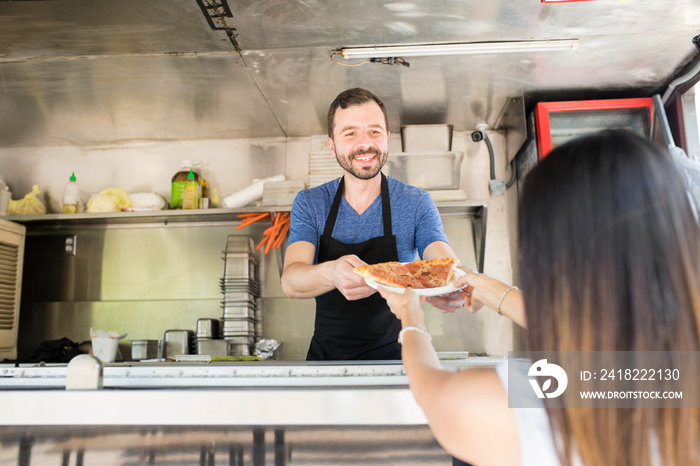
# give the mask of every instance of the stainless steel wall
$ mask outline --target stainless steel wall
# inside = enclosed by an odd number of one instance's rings
[[[89,327],[129,334],[122,349],[124,356],[130,355],[127,342],[133,339],[162,339],[166,329],[195,329],[197,318],[218,318],[222,317],[220,280],[223,275],[224,262],[221,257],[229,234],[236,234],[235,223],[200,224],[194,225],[180,224],[165,226],[125,226],[101,228],[72,228],[59,231],[30,233],[27,240],[19,342],[19,357],[27,357],[40,342],[65,337],[78,341],[89,339]],[[286,359],[304,359],[313,328],[314,300],[293,300],[285,298],[281,290],[277,254],[264,255],[259,252],[265,336],[283,341],[279,356]],[[441,314],[427,304],[428,322],[439,349],[483,352],[479,328],[462,321],[465,316]],[[476,267],[470,222],[464,218],[448,216],[445,220],[445,228],[459,257],[469,266]],[[74,235],[76,239],[76,255],[65,255],[64,250],[65,237]],[[263,226],[252,226],[243,230],[258,242],[262,236]]]
[[[222,252],[226,245],[227,236],[235,231],[234,225],[179,225],[175,226],[71,229],[55,232],[30,234],[25,259],[25,278],[20,325],[20,355],[27,355],[39,342],[65,336],[75,341],[88,340],[90,327],[128,333],[128,339],[162,339],[166,329],[195,329],[197,319],[205,317],[220,318],[222,297],[219,280],[223,274]],[[75,234],[77,244],[76,255],[64,255],[64,237]]]
[[[28,231],[18,354],[26,358],[42,341],[67,337],[75,341],[87,340],[90,327],[129,333],[122,346],[123,356],[130,356],[128,344],[131,339],[162,339],[165,329],[194,329],[199,317],[221,317],[219,280],[223,274],[222,252],[229,234],[235,234],[235,223],[203,222],[195,223],[104,225],[45,231]],[[56,204],[64,182],[54,175],[66,167],[80,167],[82,188],[94,193],[110,186],[124,186],[128,192],[153,191],[167,196],[170,178],[183,158],[202,159],[223,196],[247,185],[253,178],[283,173],[290,179],[308,180],[308,155],[311,143],[308,139],[276,140],[196,141],[101,148],[29,148],[0,150],[0,173],[13,173],[8,182],[14,190],[37,182],[47,194],[48,206]],[[515,188],[504,196],[488,195],[488,155],[484,145],[471,142],[468,133],[456,133],[453,139],[453,149],[465,151],[460,183],[470,200],[481,200],[488,205],[485,272],[511,283],[513,279],[512,262]],[[287,300],[280,289],[277,256],[259,255],[266,337],[282,340],[279,359],[303,360],[313,330],[314,300]],[[444,315],[426,303],[427,323],[439,351],[466,351],[501,355],[518,342],[510,321],[486,309],[474,315],[464,312]],[[458,256],[468,266],[476,267],[471,220],[464,215],[452,214],[443,218],[445,230]],[[491,137],[497,152],[497,176],[505,177],[505,137],[495,132]],[[66,235],[77,235],[76,256],[65,256],[63,246]],[[251,234],[258,243],[264,227],[255,225],[237,233]],[[394,136],[389,149],[400,151],[400,141]]]

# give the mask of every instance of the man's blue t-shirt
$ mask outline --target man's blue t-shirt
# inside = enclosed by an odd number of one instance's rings
[[[388,177],[388,184],[391,208],[392,232],[396,237],[399,262],[410,262],[416,259],[416,251],[422,256],[424,249],[434,241],[447,241],[438,211],[430,195],[425,191]],[[316,246],[315,264],[317,263],[320,238],[323,233],[326,221],[339,185],[339,178],[322,185],[299,192],[293,203],[288,244],[300,241],[306,241]],[[343,196],[332,236],[336,240],[346,243],[359,243],[378,236],[383,236],[382,208],[381,195],[378,195],[371,205],[360,215],[350,206]]]

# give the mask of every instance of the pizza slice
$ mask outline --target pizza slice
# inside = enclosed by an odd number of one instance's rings
[[[459,259],[434,259],[430,260],[421,260],[403,264],[396,262],[389,262],[367,265],[354,268],[353,272],[384,285],[402,288],[411,287],[415,289],[426,288],[435,288],[445,286],[449,283],[458,264]]]
[[[419,280],[425,288],[434,288],[446,286],[452,277],[459,262],[459,259],[433,259],[424,261],[416,261],[406,265],[415,279]]]
[[[375,282],[389,286],[403,288],[410,286],[414,288],[425,288],[419,280],[416,280],[409,270],[405,265],[398,262],[384,262],[386,263],[370,264],[354,268],[352,272],[364,277],[375,281]]]

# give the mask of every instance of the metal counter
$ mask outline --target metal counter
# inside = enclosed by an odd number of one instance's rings
[[[103,388],[98,390],[65,390],[67,365],[39,366],[0,366],[0,425],[10,426],[53,425],[208,425],[250,426],[379,425],[426,425],[427,421],[409,390],[404,368],[400,362],[330,363],[287,363],[266,361],[239,363],[134,363],[108,364],[104,366]],[[476,366],[493,366],[504,358],[475,358],[442,362],[447,370],[460,370]]]

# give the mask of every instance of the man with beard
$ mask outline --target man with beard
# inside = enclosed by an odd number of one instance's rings
[[[292,208],[290,233],[281,282],[284,293],[291,298],[316,298],[315,329],[306,360],[388,360],[401,358],[401,350],[397,339],[401,326],[381,296],[351,270],[357,266],[392,261],[409,262],[415,260],[417,251],[423,259],[456,257],[448,243],[437,208],[427,192],[385,176],[381,170],[388,157],[388,120],[384,105],[372,92],[357,88],[344,91],[331,104],[328,114],[328,146],[345,172],[343,177],[298,193]],[[453,312],[464,303],[458,293],[428,299],[431,303],[445,312]]]

